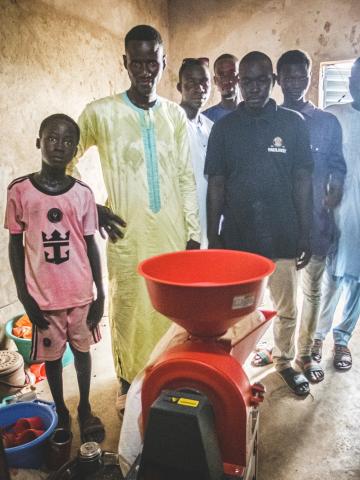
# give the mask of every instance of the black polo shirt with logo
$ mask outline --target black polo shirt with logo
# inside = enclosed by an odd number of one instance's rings
[[[213,126],[209,139],[205,165],[205,174],[212,176],[217,175],[225,177],[225,199],[221,235],[225,248],[259,253],[270,258],[295,258],[299,233],[299,223],[294,201],[294,182],[297,170],[306,169],[311,175],[313,164],[308,133],[304,120],[298,113],[276,105],[275,101],[270,100],[260,114],[255,115],[246,108],[243,101],[235,111],[220,120]]]

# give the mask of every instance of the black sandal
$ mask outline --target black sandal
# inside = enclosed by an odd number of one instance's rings
[[[322,347],[323,343],[322,340],[318,339],[315,339],[313,343],[313,345],[311,349],[311,355],[312,359],[318,363],[320,363],[322,358]]]
[[[347,346],[344,346],[339,344],[335,344],[334,346],[334,350],[333,363],[335,369],[339,371],[346,371],[352,368],[352,358],[351,353]]]
[[[295,371],[292,367],[290,367],[283,370],[277,372],[282,378],[288,386],[296,395],[304,397],[308,395],[310,392],[309,382],[303,374]]]
[[[90,412],[83,417],[78,416],[78,421],[79,423],[81,440],[83,443],[92,441],[95,442],[100,443],[104,440],[105,436],[105,431],[104,426],[99,417],[95,416]]]
[[[324,372],[320,365],[313,362],[312,357],[308,356],[304,356],[299,358],[294,361],[302,371],[307,379],[310,383],[315,384],[319,383],[324,380]]]

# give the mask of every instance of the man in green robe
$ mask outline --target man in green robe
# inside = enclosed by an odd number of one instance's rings
[[[107,244],[107,252],[109,279],[109,313],[112,337],[113,355],[117,374],[122,384],[122,393],[126,393],[128,385],[145,364],[153,348],[169,326],[169,320],[154,311],[149,299],[144,281],[137,273],[137,266],[140,261],[158,254],[185,249],[199,248],[200,232],[195,182],[190,157],[185,113],[178,105],[157,95],[156,89],[166,63],[161,36],[154,28],[141,24],[129,31],[125,38],[124,64],[131,82],[130,88],[125,92],[94,101],[86,106],[79,119],[81,134],[78,158],[91,146],[96,145],[99,152],[103,175],[108,197],[108,208],[99,206],[99,222],[112,241]]]

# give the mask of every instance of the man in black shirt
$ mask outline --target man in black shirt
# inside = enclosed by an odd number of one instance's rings
[[[311,257],[310,240],[310,231],[312,220],[312,173],[313,163],[307,129],[301,115],[278,106],[270,97],[275,80],[271,59],[261,52],[251,52],[241,60],[239,69],[240,89],[244,100],[234,112],[219,120],[213,127],[209,140],[205,168],[209,181],[207,203],[209,248],[221,248],[241,250],[262,254],[275,260],[278,268],[269,280],[270,292],[278,314],[274,324],[274,336],[275,344],[273,356],[276,369],[291,389],[298,395],[308,395],[309,384],[305,376],[295,371],[291,366],[295,353],[294,339],[296,323],[297,270],[305,267]],[[219,235],[220,220],[223,215],[223,221]]]

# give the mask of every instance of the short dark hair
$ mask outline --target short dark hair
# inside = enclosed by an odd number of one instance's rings
[[[128,32],[125,37],[125,50],[131,41],[153,41],[161,45],[164,43],[160,34],[156,29],[151,26],[147,25],[137,25]]]
[[[181,83],[182,76],[185,71],[192,68],[194,66],[199,66],[209,68],[208,63],[204,62],[204,58],[188,58],[183,60],[181,67],[180,65],[179,74],[179,82]]]
[[[271,60],[269,56],[262,52],[258,51],[252,51],[245,55],[241,60],[239,65],[239,69],[243,64],[248,64],[255,61],[262,61],[268,63],[271,68],[272,71],[273,69],[273,65]]]
[[[60,121],[65,121],[73,125],[76,131],[76,140],[78,144],[80,137],[80,129],[78,125],[72,118],[65,114],[59,113],[56,114],[54,114],[47,117],[41,122],[39,130],[39,137],[41,138],[42,135],[44,130],[48,124],[52,122],[57,120]]]
[[[284,65],[300,64],[305,65],[308,70],[311,68],[312,62],[310,56],[305,51],[299,50],[290,50],[281,55],[277,62],[276,70],[277,68],[277,74],[279,75]]]
[[[238,62],[238,58],[235,55],[227,53],[225,53],[216,58],[213,65],[214,71],[216,66],[216,65],[219,61],[224,60],[233,60],[236,62]]]
[[[360,57],[358,57],[354,62],[351,68],[351,76],[353,73],[353,71],[356,67],[356,69],[359,68],[360,68]]]

